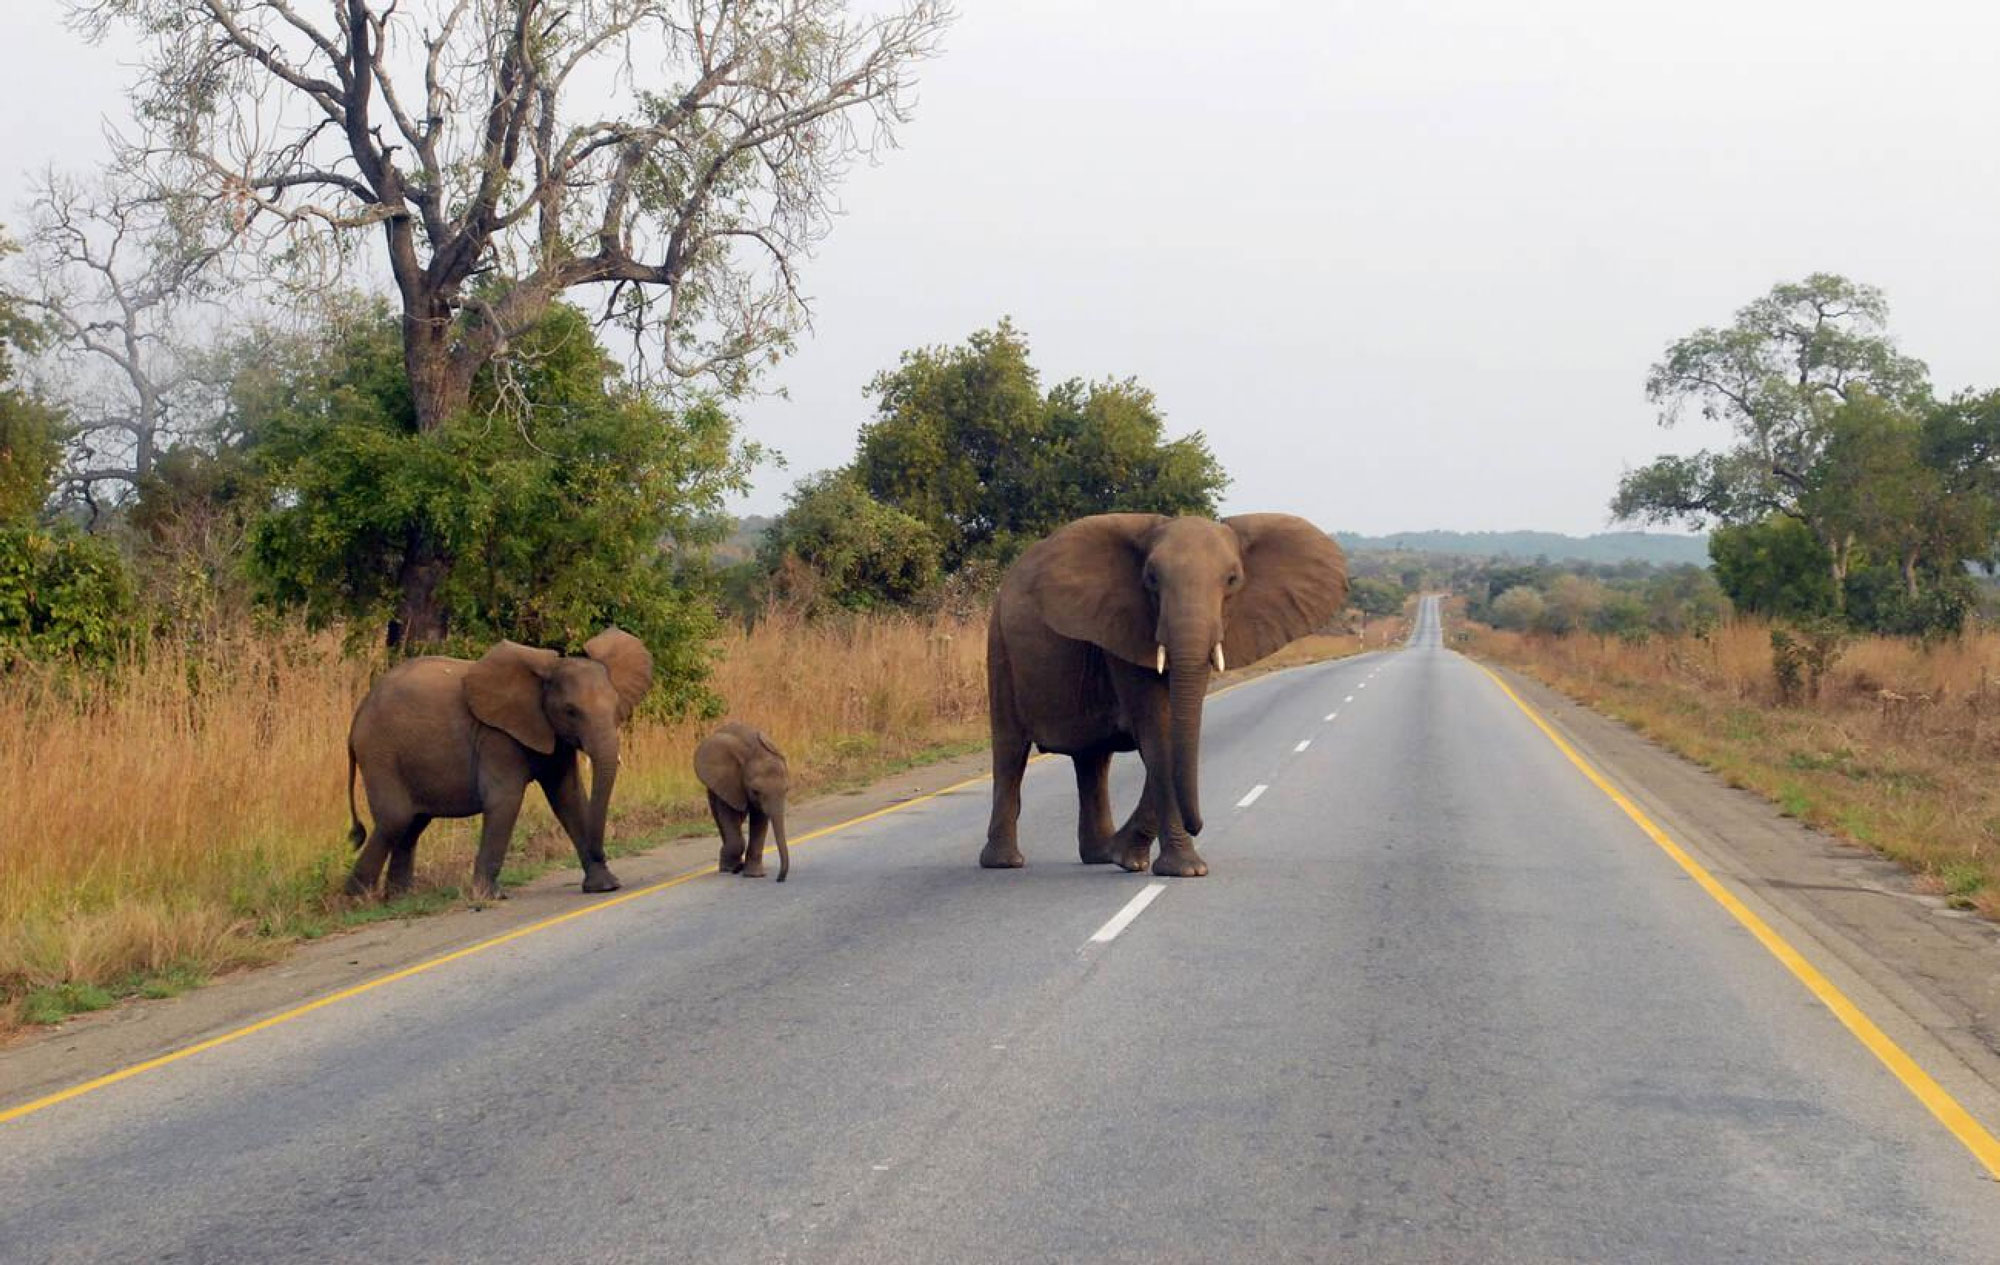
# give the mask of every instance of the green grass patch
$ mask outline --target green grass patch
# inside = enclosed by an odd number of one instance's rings
[[[87,983],[65,983],[30,989],[21,1000],[21,1013],[25,1022],[40,1024],[55,1024],[73,1015],[104,1009],[116,1003],[117,997],[105,987]]]
[[[1937,878],[1949,903],[1955,908],[1972,908],[1975,904],[1974,897],[1987,885],[1987,876],[1980,865],[1970,862],[1947,862],[1938,869]]]

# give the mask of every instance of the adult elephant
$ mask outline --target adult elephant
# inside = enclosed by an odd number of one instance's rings
[[[1344,606],[1347,589],[1346,562],[1338,544],[1307,521],[1285,514],[1251,514],[1221,520],[1125,513],[1080,518],[1031,547],[1012,566],[1001,583],[989,628],[988,678],[994,776],[993,807],[981,866],[1007,869],[1025,864],[1016,838],[1021,784],[1031,745],[1072,757],[1079,794],[1079,853],[1085,864],[1116,863],[1133,872],[1145,869],[1156,836],[1162,845],[1151,869],[1159,875],[1204,876],[1208,867],[1192,843],[1203,827],[1197,783],[1202,707],[1210,672],[1252,663],[1322,624]],[[1145,790],[1131,818],[1113,832],[1107,774],[1112,754],[1137,749],[1146,769]]]
[[[651,687],[653,659],[639,639],[614,627],[588,640],[580,657],[501,640],[476,661],[435,656],[412,659],[385,673],[358,707],[349,732],[351,840],[361,847],[347,886],[352,895],[371,893],[386,861],[388,894],[408,890],[417,839],[432,819],[483,815],[482,834],[471,883],[475,900],[499,897],[498,877],[526,788],[539,783],[584,867],[583,891],[608,892],[621,886],[607,865],[603,849],[608,806],[619,768],[619,728]],[[357,767],[362,775],[374,825],[365,840],[354,806],[353,781]],[[593,774],[587,800],[577,753],[588,754]]]

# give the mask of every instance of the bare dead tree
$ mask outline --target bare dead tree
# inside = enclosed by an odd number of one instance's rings
[[[853,20],[838,0],[339,0],[309,7],[298,0],[72,0],[71,11],[87,32],[124,21],[149,41],[135,103],[145,129],[131,156],[168,179],[228,205],[272,257],[322,270],[355,259],[368,236],[380,242],[402,312],[405,360],[420,429],[432,430],[466,407],[474,378],[569,289],[596,287],[607,319],[629,328],[648,368],[736,391],[787,344],[805,316],[797,269],[831,225],[837,183],[854,162],[893,142],[892,127],[908,119],[913,65],[934,53],[952,14],[947,0],[912,0],[885,18]],[[448,562],[420,538],[408,550],[399,623],[407,638],[433,640],[443,629],[429,597]]]
[[[140,194],[109,179],[85,182],[51,173],[42,179],[32,203],[23,266],[28,282],[23,305],[39,316],[51,333],[42,371],[61,380],[48,385],[67,403],[70,427],[60,495],[96,515],[107,500],[119,501],[148,476],[164,450],[205,424],[209,416],[196,402],[214,385],[198,372],[196,313],[214,300],[220,280],[213,270],[227,240],[202,219],[200,206]]]

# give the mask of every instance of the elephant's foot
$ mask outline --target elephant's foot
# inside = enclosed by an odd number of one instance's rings
[[[1079,859],[1082,864],[1091,865],[1122,863],[1123,851],[1113,838],[1097,840],[1079,840]]]
[[[1159,856],[1152,862],[1152,871],[1156,876],[1195,877],[1208,875],[1208,866],[1191,845],[1183,846],[1162,846]]]
[[[1025,864],[1025,858],[1015,842],[988,841],[980,854],[979,863],[983,868],[1022,868]]]
[[[762,861],[760,860],[754,863],[745,864],[737,871],[742,877],[757,878],[766,877],[767,872]]]
[[[582,884],[582,891],[586,893],[600,893],[618,890],[623,885],[606,866],[600,865],[586,871]]]
[[[1107,859],[1117,864],[1126,871],[1135,873],[1144,871],[1150,862],[1153,840],[1152,836],[1128,830],[1121,830],[1110,840]]]
[[[496,883],[475,880],[472,887],[471,898],[473,904],[482,905],[507,900],[509,895]]]
[[[367,899],[373,895],[372,885],[356,875],[350,875],[346,882],[344,890],[347,896],[354,899]]]
[[[743,869],[744,859],[741,855],[733,855],[724,853],[719,856],[717,865],[718,873],[738,873]]]

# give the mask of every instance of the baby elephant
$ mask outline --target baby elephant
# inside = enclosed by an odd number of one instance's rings
[[[773,832],[780,859],[779,883],[787,879],[789,856],[784,819],[785,799],[789,783],[789,767],[783,754],[764,734],[746,724],[730,721],[700,743],[693,758],[697,776],[708,790],[708,803],[723,840],[717,869],[756,878],[765,875],[762,858],[767,823]],[[750,827],[747,848],[742,826],[747,815]]]

